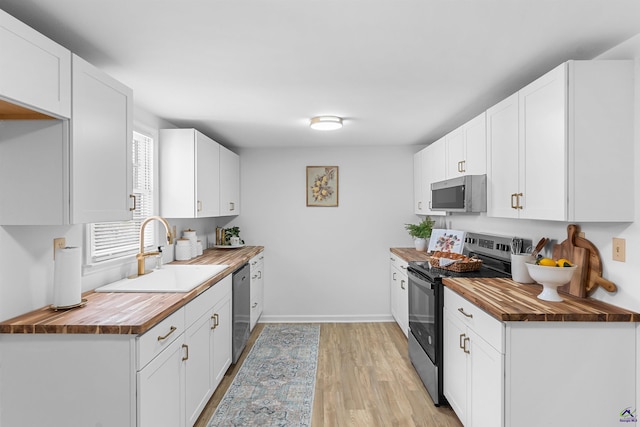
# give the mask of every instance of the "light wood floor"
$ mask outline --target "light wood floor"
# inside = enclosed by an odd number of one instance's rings
[[[410,362],[407,352],[407,340],[396,323],[341,323],[337,324],[321,324],[319,354],[312,423],[312,427],[366,426],[431,427],[462,427],[461,423],[449,407],[435,407]],[[205,427],[264,325],[258,324],[252,333],[247,346],[238,363],[231,367],[194,427]]]

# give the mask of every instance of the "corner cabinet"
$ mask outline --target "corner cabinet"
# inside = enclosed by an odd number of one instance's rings
[[[457,416],[465,427],[504,426],[535,427],[545,425],[563,426],[567,425],[604,426],[619,424],[621,411],[628,407],[636,408],[636,347],[637,325],[630,322],[590,322],[518,321],[502,322],[445,286],[444,308],[444,394]],[[600,361],[607,361],[607,369],[598,369]]]
[[[487,111],[487,134],[488,216],[567,221],[634,221],[633,191],[610,191],[622,182],[633,186],[633,154],[634,68],[633,61],[567,61]]]
[[[240,159],[238,155],[224,146],[220,146],[220,216],[240,215]]]
[[[0,9],[0,44],[2,52],[0,56],[0,98],[23,107],[60,118],[71,118],[71,52]],[[0,110],[0,119],[24,118],[19,115],[26,112],[10,110],[6,112],[4,106]]]
[[[408,275],[407,271],[408,263],[394,254],[390,252],[390,303],[391,313],[404,334],[408,337],[409,322],[408,309]]]
[[[133,105],[132,90],[75,55],[72,60],[73,68],[72,120],[7,120],[3,122],[3,130],[0,141],[0,193],[6,202],[0,208],[0,225],[62,225],[125,220],[131,219],[133,206],[131,157]],[[24,172],[36,170],[36,174]]]
[[[159,136],[160,182],[160,211],[162,216],[173,218],[195,218],[220,216],[220,178],[219,174],[220,152],[220,147],[218,143],[195,129],[162,129]]]

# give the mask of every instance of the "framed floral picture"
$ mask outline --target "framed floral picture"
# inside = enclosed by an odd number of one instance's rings
[[[306,192],[307,202],[307,206],[332,207],[338,206],[338,166],[307,166],[306,171],[306,180],[307,188]]]

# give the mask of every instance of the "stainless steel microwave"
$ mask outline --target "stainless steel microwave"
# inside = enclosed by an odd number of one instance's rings
[[[434,210],[452,212],[486,212],[487,206],[487,182],[486,175],[465,175],[434,183],[431,184],[431,209]]]

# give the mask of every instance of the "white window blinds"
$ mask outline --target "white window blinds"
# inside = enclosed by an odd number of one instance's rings
[[[134,131],[133,140],[132,170],[133,174],[133,192],[136,197],[136,208],[133,213],[132,221],[95,223],[90,225],[90,263],[97,263],[137,253],[139,249],[138,241],[140,225],[145,218],[153,214],[153,139]],[[155,227],[148,226],[145,230],[145,248],[153,247],[155,243]]]

